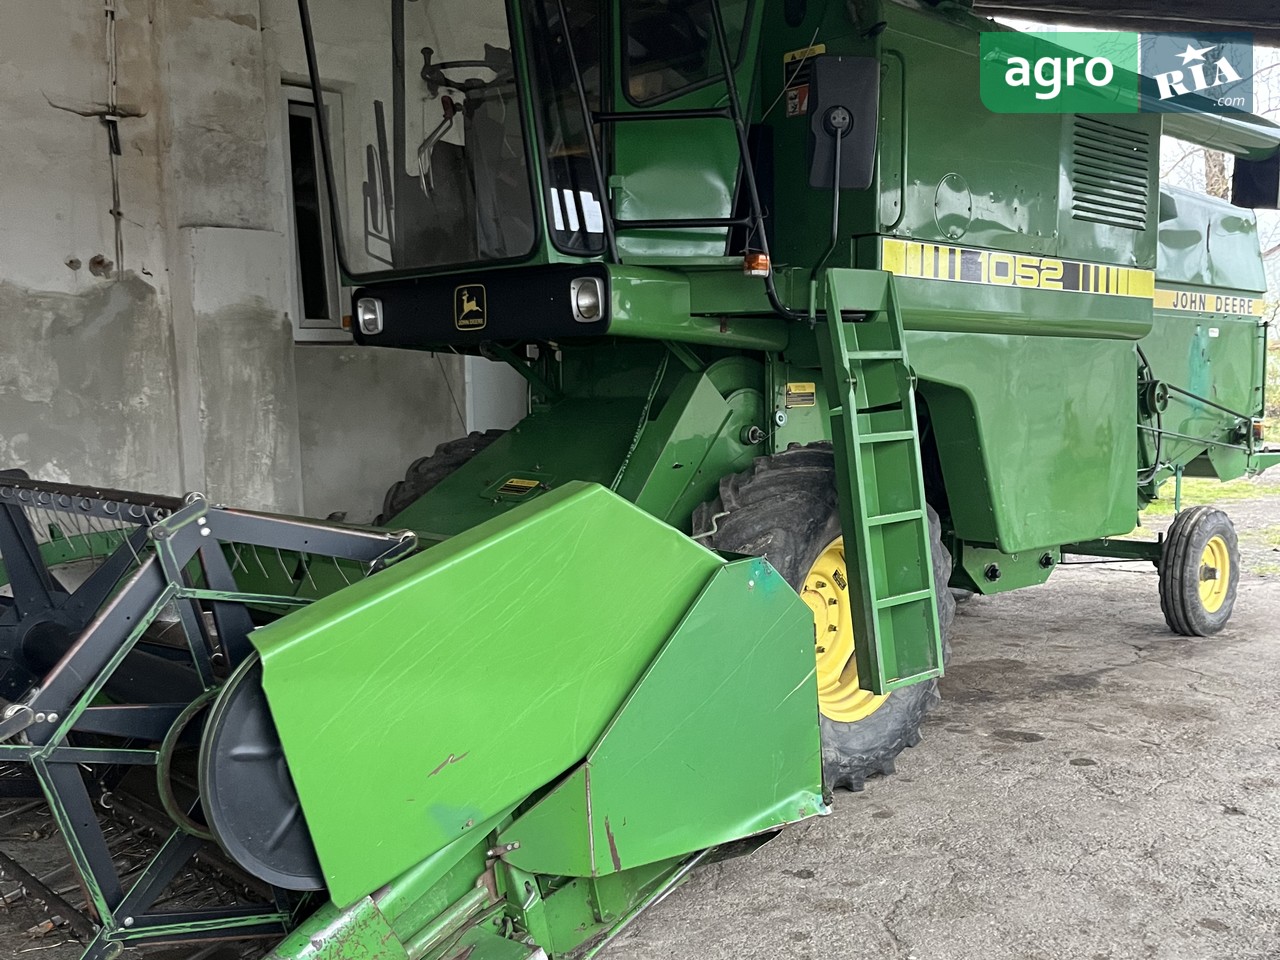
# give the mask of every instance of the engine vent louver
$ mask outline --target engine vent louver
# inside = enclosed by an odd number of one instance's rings
[[[1072,215],[1073,219],[1139,230],[1147,229],[1150,173],[1153,159],[1149,134],[1090,117],[1078,116],[1074,119],[1071,179],[1072,195]]]

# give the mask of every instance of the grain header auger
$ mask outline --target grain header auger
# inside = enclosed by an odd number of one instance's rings
[[[1252,208],[1277,205],[1279,131],[1256,118],[1149,114],[994,116],[977,99],[978,32],[991,26],[962,7],[863,0],[307,0],[303,28],[324,130],[322,157],[360,344],[481,354],[510,363],[530,383],[530,414],[516,427],[446,443],[390,489],[375,529],[249,513],[211,504],[0,477],[0,547],[13,596],[0,601],[3,789],[45,797],[81,878],[90,959],[139,945],[257,938],[273,960],[468,960],[589,955],[707,859],[747,850],[891,765],[913,743],[943,667],[953,587],[992,593],[1045,582],[1065,552],[1154,560],[1169,627],[1188,636],[1217,632],[1231,613],[1239,571],[1233,530],[1219,510],[1184,510],[1159,543],[1127,541],[1141,506],[1186,474],[1239,477],[1280,461],[1262,445],[1265,286]],[[1236,153],[1235,204],[1157,187],[1160,131]],[[155,857],[130,867],[113,861],[102,812],[125,799],[159,812]],[[165,890],[193,856],[221,864],[241,882],[236,902],[167,908]]]

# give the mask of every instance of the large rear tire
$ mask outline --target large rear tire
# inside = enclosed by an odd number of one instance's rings
[[[500,437],[506,431],[495,429],[482,432],[474,431],[465,436],[438,445],[433,454],[419,458],[410,465],[403,480],[395,482],[386,493],[381,514],[374,521],[375,526],[383,525],[429,491]]]
[[[815,611],[824,781],[829,789],[841,787],[859,791],[868,776],[891,773],[900,751],[920,742],[920,725],[926,711],[939,700],[935,681],[922,682],[878,697],[857,688],[856,665],[850,666],[854,644],[842,560],[841,526],[836,501],[834,456],[830,444],[816,444],[757,459],[749,470],[721,479],[718,498],[700,506],[693,515],[693,536],[716,550],[765,557]],[[929,509],[935,584],[944,652],[956,605],[948,587],[952,558],[941,542],[939,518]]]

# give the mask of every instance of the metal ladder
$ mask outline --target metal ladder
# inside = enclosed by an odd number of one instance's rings
[[[861,687],[879,694],[942,674],[942,639],[938,621],[929,520],[926,506],[912,375],[908,365],[901,320],[891,274],[879,271],[834,268],[825,270],[827,331],[818,333],[836,463],[837,485],[854,617],[855,636],[872,638],[874,642],[855,645]]]

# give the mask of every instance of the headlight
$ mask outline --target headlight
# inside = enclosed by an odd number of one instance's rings
[[[381,333],[383,329],[383,314],[381,301],[376,298],[361,298],[356,305],[357,322],[362,333],[368,335],[376,335]]]
[[[602,312],[603,298],[603,287],[600,280],[592,277],[574,279],[571,284],[571,299],[575,320],[584,323],[593,322],[600,318]]]

